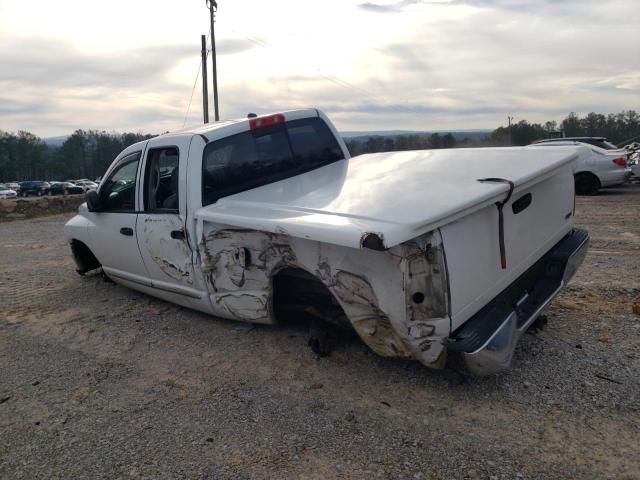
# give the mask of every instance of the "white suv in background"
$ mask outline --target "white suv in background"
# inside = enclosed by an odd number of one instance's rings
[[[578,195],[596,195],[600,188],[610,187],[622,184],[628,181],[631,176],[632,172],[627,163],[627,152],[623,149],[605,149],[591,144],[568,140],[563,141],[541,142],[531,145],[535,147],[566,146],[585,146],[592,152],[590,156],[580,156],[576,163],[575,178],[575,190]]]

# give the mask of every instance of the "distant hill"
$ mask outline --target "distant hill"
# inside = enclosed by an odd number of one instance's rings
[[[367,137],[374,136],[392,136],[414,134],[424,134],[425,132],[414,131],[404,130],[390,130],[388,131],[351,131],[339,132],[342,137],[347,138]]]
[[[428,131],[395,130],[381,131],[349,131],[339,132],[343,138],[352,139],[358,139],[376,136],[387,137],[393,137],[407,135],[429,136],[435,133],[442,135],[450,132],[456,139],[460,138],[461,139],[466,137],[471,139],[482,138],[490,134],[493,130],[489,129],[471,129],[469,130],[450,130]]]
[[[69,137],[69,135],[62,135],[64,136],[60,136],[44,138],[43,141],[45,144],[51,147],[60,147]]]

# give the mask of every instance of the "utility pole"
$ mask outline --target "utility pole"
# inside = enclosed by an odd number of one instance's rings
[[[508,124],[509,142],[509,146],[512,146],[512,134],[511,123],[514,118],[515,117],[509,116],[508,117]]]
[[[216,0],[205,0],[207,6],[210,12],[210,27],[211,41],[212,63],[213,90],[214,104],[214,113],[215,121],[219,121],[218,97],[217,84],[217,76],[216,53],[215,42],[214,25],[215,13],[218,7]]]
[[[201,35],[201,44],[202,66],[202,77],[203,99],[203,108],[204,122],[205,124],[209,123],[208,95],[207,65],[207,61],[206,39],[205,35]]]

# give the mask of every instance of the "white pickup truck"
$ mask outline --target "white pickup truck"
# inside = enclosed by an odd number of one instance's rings
[[[321,111],[308,109],[213,124],[186,131],[163,135],[128,147],[112,162],[97,192],[87,192],[87,202],[65,227],[79,274],[101,267],[108,277],[122,285],[219,317],[269,325],[290,314],[310,315],[352,327],[363,341],[379,355],[416,359],[428,367],[443,368],[449,350],[462,354],[471,372],[488,375],[509,367],[518,338],[571,278],[587,253],[588,232],[574,228],[573,168],[580,149],[566,147],[436,150],[370,154],[352,158],[333,125]]]

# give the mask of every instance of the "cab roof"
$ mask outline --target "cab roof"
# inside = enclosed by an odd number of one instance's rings
[[[220,121],[193,127],[189,127],[164,134],[160,136],[168,136],[189,134],[203,136],[209,141],[218,137],[242,131],[249,130],[251,122],[260,119],[272,118],[279,115],[283,115],[285,120],[289,120],[320,116],[318,110],[312,109],[299,109],[268,113],[252,117],[247,117]]]

